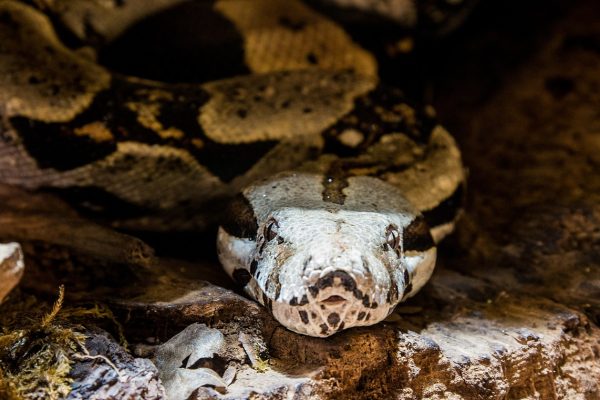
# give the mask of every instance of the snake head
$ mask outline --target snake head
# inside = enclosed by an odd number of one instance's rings
[[[404,198],[396,188],[376,178],[362,177],[349,178],[344,190],[344,201],[335,203],[325,200],[322,177],[316,174],[287,173],[253,184],[233,201],[226,222],[219,228],[218,243],[219,257],[226,270],[244,289],[249,295],[269,309],[278,321],[292,331],[313,336],[325,337],[347,328],[375,324],[388,316],[399,302],[415,294],[429,278],[435,265],[436,248],[424,219]]]

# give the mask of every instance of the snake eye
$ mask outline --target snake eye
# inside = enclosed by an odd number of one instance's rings
[[[274,239],[278,236],[278,230],[279,226],[277,221],[275,219],[271,218],[267,223],[265,226],[264,232],[264,236],[266,241],[270,241]]]
[[[400,234],[397,227],[394,224],[390,225],[386,228],[386,242],[387,246],[398,253],[400,249]]]

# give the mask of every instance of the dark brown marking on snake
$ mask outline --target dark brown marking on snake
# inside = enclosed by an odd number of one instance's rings
[[[259,277],[256,274],[257,267],[258,265],[258,261],[253,259],[250,265],[250,272],[252,276],[254,276]]]
[[[10,124],[17,131],[27,152],[33,157],[40,168],[51,168],[62,171],[70,170],[104,158],[115,151],[118,147],[114,141],[99,142],[87,136],[76,136],[72,132],[78,124],[47,123],[20,117],[10,118]]]
[[[280,298],[279,297],[281,292],[281,284],[278,279],[276,283],[276,289],[275,298],[276,300]]]
[[[244,287],[248,284],[252,277],[251,276],[249,272],[245,269],[244,269],[239,268],[234,270],[232,276],[235,282],[239,284],[240,286]]]
[[[431,235],[429,227],[422,216],[417,216],[408,226],[404,228],[402,236],[403,246],[403,251],[425,251],[435,246],[435,244]]]
[[[238,109],[236,112],[236,113],[241,119],[245,119],[246,118],[248,113],[247,109]]]
[[[205,82],[232,76],[245,75],[251,72],[244,61],[244,39],[235,24],[214,8],[214,1],[201,1],[197,2],[185,2],[168,7],[135,23],[116,39],[108,43],[101,43],[99,57],[100,63],[122,73],[165,82]],[[202,49],[202,51],[189,51],[189,49]]]
[[[304,324],[308,324],[309,322],[309,320],[307,312],[304,310],[299,310],[298,313],[301,319]]]
[[[312,256],[310,256],[304,261],[303,266],[303,275],[306,270],[312,259]]]
[[[343,330],[345,326],[345,322],[343,320],[338,327],[337,330],[338,331],[339,331]]]
[[[283,263],[277,261],[269,273],[268,277],[267,278],[267,286],[270,282],[271,283],[275,285],[275,295],[274,299],[278,300],[281,292],[281,288],[280,273]]]
[[[363,297],[363,295],[362,291],[357,288],[358,289],[354,289],[352,293],[356,299],[361,300]]]
[[[318,59],[316,55],[313,53],[311,52],[306,55],[306,59],[309,64],[313,65],[317,65],[318,63]]]
[[[403,297],[407,297],[411,292],[413,288],[412,282],[406,286],[406,287],[404,291]]]
[[[328,333],[328,330],[329,328],[327,324],[321,324],[320,327],[321,329],[320,334],[322,334],[323,335]]]
[[[362,264],[363,262],[363,267],[365,270],[367,275],[371,275],[370,265],[366,257],[363,255],[361,258]]]
[[[262,254],[266,245],[268,241],[267,240],[263,240],[259,248],[258,252],[259,256],[262,256]]]
[[[372,145],[380,140],[383,135],[398,132],[404,133],[413,140],[420,144],[427,144],[434,128],[437,124],[436,118],[424,107],[409,104],[400,90],[380,85],[372,91],[356,99],[352,111],[347,114],[336,123],[324,132],[325,144],[324,152],[337,154],[343,157],[349,157],[359,155]],[[355,130],[365,134],[365,139],[357,146],[353,147],[345,145],[338,139],[339,135],[347,130]]]
[[[218,143],[212,140],[207,136],[198,121],[198,115],[203,103],[196,101],[195,87],[183,86],[181,89],[178,85],[177,89],[178,95],[176,100],[166,102],[162,105],[160,113],[157,118],[164,127],[175,127],[186,133],[183,139],[172,144],[177,147],[183,147],[187,150],[205,167],[224,182],[229,182],[238,176],[242,175],[255,165],[257,161],[270,151],[278,142],[274,140],[259,141],[243,144],[232,144]],[[200,139],[203,144],[201,148],[193,145],[192,139]],[[238,111],[237,116],[247,116],[248,112]]]
[[[334,285],[334,282],[337,277],[340,281],[342,286],[346,291],[354,292],[357,287],[356,282],[353,277],[344,271],[334,271],[322,277],[318,279],[318,280],[313,287],[317,288],[316,293],[317,293],[321,290]]]
[[[338,324],[340,321],[340,317],[338,313],[333,312],[327,317],[327,321],[329,325],[335,328]]]
[[[364,294],[363,298],[362,299],[362,305],[366,308],[375,308],[377,307],[377,303],[375,302],[371,303],[370,300],[370,298],[368,294]]]
[[[262,295],[261,295],[263,307],[264,305],[267,309],[272,310],[272,300],[268,298],[268,297],[264,291],[261,291]]]
[[[411,292],[413,287],[412,283],[410,279],[411,279],[409,272],[405,269],[403,274],[404,282],[404,288],[402,296],[404,299]]]
[[[226,211],[223,215],[223,220],[221,223],[221,227],[229,234],[236,237],[256,240],[258,225],[252,206],[249,201],[244,195],[240,193],[231,200]]]
[[[26,150],[34,157],[41,168],[53,168],[61,171],[70,170],[104,158],[115,151],[118,142],[137,142],[149,145],[165,145],[187,151],[202,165],[224,182],[228,182],[249,170],[260,159],[276,145],[277,141],[261,141],[245,144],[228,144],[218,143],[208,138],[198,121],[198,114],[203,105],[210,99],[210,95],[198,85],[167,85],[144,81],[140,82],[114,75],[111,87],[97,94],[88,108],[69,122],[51,123],[18,117],[11,118],[10,122],[22,138]],[[133,111],[127,104],[139,107],[159,107],[159,111],[155,117],[164,129],[174,128],[186,133],[181,137],[162,137],[160,133],[141,124],[138,120],[138,112]],[[78,136],[73,132],[93,122],[101,122],[108,132],[113,136],[112,140],[95,141],[87,136]],[[170,157],[171,164],[165,167],[182,169],[191,167],[175,157]],[[153,97],[152,93],[160,93],[163,97]],[[203,143],[200,147],[193,143]]]
[[[293,20],[286,16],[281,16],[278,21],[280,25],[292,31],[297,32],[302,30],[306,27],[307,23],[306,21],[302,20]]]
[[[364,311],[363,311],[359,312],[359,313],[357,317],[358,322],[359,321],[363,320],[366,314]]]
[[[322,194],[322,198],[324,202],[328,202],[343,205],[345,201],[346,196],[343,192],[343,189],[349,185],[348,180],[348,172],[343,167],[341,162],[335,161],[330,166],[328,172],[326,172],[322,183],[324,187]]]
[[[388,274],[389,279],[390,283],[390,287],[387,293],[386,299],[388,303],[392,303],[397,299],[399,295],[398,290],[398,285],[395,279],[396,265],[387,259],[383,259],[382,262]],[[384,243],[384,251],[388,251],[391,247],[386,243]]]
[[[297,303],[301,306],[308,304],[308,299],[306,294],[304,294],[301,299],[299,303]]]
[[[464,184],[460,184],[451,196],[446,199],[433,209],[422,212],[426,222],[429,227],[434,227],[451,222],[456,218],[458,211],[464,204],[465,196]]]
[[[146,105],[157,101],[149,98],[149,92],[166,89],[162,86],[151,83],[140,83],[115,76],[109,88],[97,94],[91,104],[71,121],[58,123],[50,123],[18,117],[10,119],[13,125],[23,139],[23,143],[28,152],[34,157],[41,168],[52,168],[62,171],[85,165],[103,158],[116,150],[116,143],[123,141],[133,141],[148,144],[170,145],[191,151],[191,146],[184,142],[161,138],[158,133],[138,123],[138,114],[124,105],[131,103]],[[114,138],[113,140],[95,141],[88,137],[75,135],[74,131],[94,122],[101,122]],[[209,95],[202,88],[196,87],[192,90],[182,91],[181,96],[186,103],[186,107],[190,107],[189,102],[198,108],[209,100]],[[172,108],[176,109],[182,106],[177,99],[163,104],[161,110]],[[194,131],[184,130],[194,137],[201,128],[196,122]]]
[[[389,303],[393,303],[398,297],[398,286],[394,279],[393,279],[391,275],[390,276],[390,280],[391,284],[390,289],[389,289],[387,294],[386,301]]]

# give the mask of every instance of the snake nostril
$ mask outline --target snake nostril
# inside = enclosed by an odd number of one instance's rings
[[[346,300],[344,297],[336,295],[333,295],[321,301],[321,303],[329,304],[331,305],[335,304],[339,304],[345,302]]]

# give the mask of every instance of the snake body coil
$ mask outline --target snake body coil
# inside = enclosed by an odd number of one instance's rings
[[[353,326],[374,324],[387,316],[399,302],[415,294],[427,281],[435,266],[436,242],[452,230],[461,202],[464,173],[458,149],[452,137],[436,121],[432,107],[416,108],[406,102],[401,92],[378,83],[376,59],[353,42],[339,26],[299,2],[268,0],[246,1],[226,0],[210,3],[209,17],[225,21],[242,38],[244,62],[251,74],[199,84],[169,84],[116,74],[95,62],[88,49],[70,49],[59,39],[47,15],[21,2],[5,0],[0,5],[0,181],[30,189],[57,190],[85,211],[98,214],[116,227],[140,230],[198,230],[219,222],[218,253],[224,268],[253,298],[271,310],[277,320],[295,332],[324,337]],[[110,41],[135,21],[180,0],[149,2],[129,1],[117,11],[92,2],[53,2],[53,8],[47,11],[85,45],[90,30]]]

